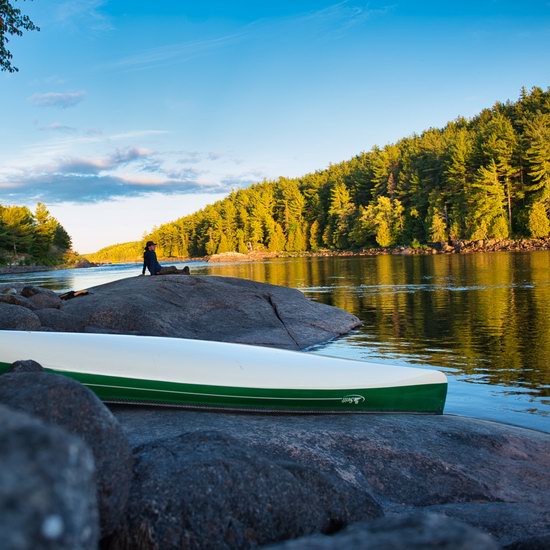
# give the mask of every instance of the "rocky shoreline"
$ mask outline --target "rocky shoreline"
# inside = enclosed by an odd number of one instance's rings
[[[357,250],[338,250],[322,249],[317,251],[301,252],[267,252],[257,251],[247,254],[232,252],[217,254],[200,259],[215,263],[245,261],[258,261],[271,258],[306,257],[336,257],[392,255],[425,255],[448,254],[465,254],[483,252],[524,252],[546,250],[550,250],[550,237],[537,239],[490,239],[474,241],[459,240],[446,243],[432,243],[415,247],[409,246],[397,246],[389,248],[376,247]]]
[[[109,410],[92,392],[72,379],[41,371],[40,365],[25,360],[0,377],[0,538],[5,548],[95,549],[118,550],[211,549],[246,549],[268,546],[291,549],[390,548],[403,549],[545,549],[550,539],[550,436],[536,431],[454,416],[398,415],[260,415],[191,411],[166,408],[114,406]]]
[[[396,549],[547,549],[550,539],[550,434],[463,417],[404,414],[292,415],[243,414],[150,407],[106,406],[86,387],[69,378],[46,372],[29,357],[23,357],[0,377],[0,538],[3,548],[92,549],[114,550],[215,549],[286,548],[290,550],[355,548]],[[299,291],[235,278],[172,275],[159,277],[135,277],[91,288],[89,294],[67,300],[46,289],[21,285],[0,285],[0,329],[145,334],[251,343],[297,350],[353,330],[360,320],[342,310],[307,300]]]

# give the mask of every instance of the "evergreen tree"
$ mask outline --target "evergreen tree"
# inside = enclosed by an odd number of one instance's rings
[[[351,219],[354,209],[348,189],[343,181],[339,181],[332,187],[331,194],[330,207],[328,211],[329,217],[328,223],[330,234],[329,246],[333,246],[336,248],[345,248],[349,246],[348,236],[351,229]]]
[[[308,238],[309,249],[312,251],[317,251],[319,247],[320,228],[318,220],[314,220],[309,229],[309,240]]]
[[[505,208],[506,196],[499,179],[498,167],[493,159],[488,167],[481,167],[472,186],[473,191],[469,205],[470,209],[468,223],[470,233],[469,237],[473,240],[479,240],[489,238],[506,238],[508,234],[508,222]]]
[[[550,221],[548,213],[548,209],[545,203],[541,201],[537,201],[530,207],[528,226],[531,236],[536,238],[539,237],[546,237],[550,235]]]
[[[468,187],[470,182],[468,165],[472,146],[470,137],[466,128],[462,127],[455,131],[449,146],[449,153],[445,168],[445,173],[448,184],[449,210],[448,210],[450,233],[450,238],[455,240],[464,234],[464,223],[467,207],[466,207],[468,192]]]
[[[525,139],[527,143],[526,158],[528,165],[528,172],[532,182],[528,190],[535,193],[538,199],[544,201],[550,201],[550,113],[538,114],[527,126],[525,134]]]

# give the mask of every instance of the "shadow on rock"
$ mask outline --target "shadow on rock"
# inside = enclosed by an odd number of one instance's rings
[[[417,512],[417,513],[398,515],[380,519],[367,523],[356,524],[331,537],[319,535],[299,539],[281,544],[265,547],[271,550],[340,550],[346,548],[357,550],[496,550],[501,548],[491,536],[477,529],[459,521],[441,515]]]
[[[111,539],[106,547],[111,549],[218,548],[245,548],[316,532],[332,532],[353,521],[378,517],[382,514],[381,509],[368,493],[322,471],[288,460],[278,460],[244,444],[238,439],[216,432],[187,433],[140,446],[135,449],[136,462],[126,521],[121,529]]]

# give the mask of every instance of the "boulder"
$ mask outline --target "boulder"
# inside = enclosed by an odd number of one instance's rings
[[[50,426],[19,412],[0,406],[0,544],[4,550],[23,549],[80,550],[97,548],[99,532],[93,457],[86,445],[79,439],[54,426]]]
[[[16,293],[6,293],[4,294],[0,294],[0,303],[4,303],[9,304],[16,305],[30,309],[34,309],[34,304],[27,298]]]
[[[250,453],[254,452],[277,468],[286,461],[325,475],[332,480],[325,493],[319,491],[317,480],[313,485],[316,500],[322,493],[327,498],[345,498],[346,513],[335,516],[341,520],[332,522],[334,531],[357,519],[365,507],[354,495],[357,490],[380,504],[385,514],[406,513],[417,508],[446,515],[471,524],[495,536],[502,545],[529,538],[547,535],[550,522],[550,435],[526,429],[455,416],[403,415],[245,415],[165,409],[161,410],[130,407],[116,407],[114,411],[135,450],[138,464],[132,495],[149,494],[158,471],[151,460],[143,461],[149,449],[166,445],[174,468],[174,479],[185,479],[177,465],[181,459],[185,464],[190,434],[231,437]],[[227,465],[222,461],[209,464],[208,476],[227,476]],[[260,484],[263,477],[258,473],[247,480],[250,494],[263,490]],[[192,494],[197,507],[206,506],[197,493]],[[155,511],[144,515],[155,518],[162,516]],[[144,524],[150,530],[154,520],[147,520]],[[259,539],[250,538],[250,545],[259,543]],[[131,501],[130,510],[140,509]],[[137,529],[137,519],[129,522]]]
[[[4,285],[0,285],[0,295],[13,295],[17,294],[17,289],[14,287],[10,285],[2,284]]]
[[[25,286],[20,289],[20,294],[22,297],[27,298],[32,308],[36,309],[53,308],[60,308],[62,304],[62,301],[56,293],[48,289],[34,286]]]
[[[188,433],[144,444],[135,449],[136,462],[127,516],[122,528],[110,539],[106,547],[114,549],[215,548],[245,548],[316,532],[330,533],[351,521],[380,517],[382,509],[367,492],[331,472],[283,457],[268,456],[239,439],[217,432],[204,431]]]
[[[20,305],[16,305],[0,302],[0,330],[36,330],[40,328],[41,322],[34,312]]]
[[[40,287],[32,286],[23,286],[20,290],[20,294],[25,297],[28,298],[45,291],[47,290]]]
[[[275,545],[269,546],[269,550],[339,550],[343,548],[358,550],[389,550],[496,550],[500,548],[495,539],[486,533],[459,521],[439,514],[415,512],[378,519],[371,522],[355,524],[331,537],[320,535],[307,537]]]
[[[47,327],[57,332],[83,332],[84,326],[79,317],[73,314],[67,312],[61,309],[51,308],[47,308],[45,309],[40,309],[35,312],[40,321],[44,327]]]
[[[45,370],[40,364],[35,361],[31,360],[20,360],[13,363],[8,369],[5,373],[19,373],[40,372],[44,372]]]
[[[130,486],[132,462],[131,452],[126,438],[119,424],[111,413],[95,395],[83,385],[69,378],[45,372],[6,374],[0,377],[0,403],[33,415],[47,422],[61,427],[65,430],[82,438],[92,451],[96,465],[98,501],[102,534],[107,535],[115,529],[125,509]]]
[[[52,308],[59,309],[63,304],[62,299],[54,293],[49,294],[43,293],[39,293],[29,298],[29,300],[35,309],[39,309]]]
[[[300,349],[345,334],[361,323],[356,317],[340,309],[308,300],[302,293],[294,289],[229,277],[168,275],[164,276],[127,278],[90,289],[90,293],[64,303],[63,311],[78,318],[87,331],[191,338],[262,345],[291,349]]]

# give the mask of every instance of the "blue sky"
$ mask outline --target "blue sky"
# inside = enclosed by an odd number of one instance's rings
[[[0,204],[33,204],[41,199],[68,229],[79,252],[90,252],[103,245],[141,238],[142,232],[221,198],[230,190],[267,178],[301,175],[432,126],[440,126],[459,115],[470,116],[498,100],[516,99],[522,86],[548,86],[550,73],[550,5],[547,0],[517,2],[493,0],[453,2],[264,0],[260,2],[163,0],[39,0],[17,3],[42,29],[11,40],[17,74],[0,73],[0,95],[3,123],[0,127]]]

